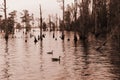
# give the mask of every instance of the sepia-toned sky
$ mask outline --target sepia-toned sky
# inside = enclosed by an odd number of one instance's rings
[[[56,13],[61,16],[62,16],[62,11],[60,5],[62,5],[62,2],[60,3],[57,2],[57,0],[6,0],[7,2],[7,12],[12,12],[10,11],[17,10],[19,12],[23,12],[21,11],[25,9],[29,10],[29,12],[34,14],[36,17],[39,16],[39,4],[41,4],[43,13],[43,17],[45,17],[45,18],[50,14],[51,14],[55,15]],[[71,3],[75,0],[65,0],[66,5]],[[3,2],[3,0],[0,0],[0,6]],[[2,13],[1,11],[0,13]]]

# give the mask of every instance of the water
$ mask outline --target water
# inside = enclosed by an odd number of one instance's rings
[[[95,50],[95,49],[100,43],[99,44],[94,41],[88,41],[90,42],[84,41],[79,41],[75,44],[74,45],[73,36],[73,32],[65,32],[66,37],[64,41],[63,41],[59,38],[61,34],[59,31],[55,32],[55,36],[57,36],[57,40],[53,39],[53,32],[45,32],[43,33],[47,35],[46,36],[41,43],[39,40],[35,45],[34,41],[34,37],[31,38],[29,37],[30,33],[27,34],[27,36],[20,31],[15,33],[15,38],[11,38],[6,42],[3,37],[3,33],[0,34],[0,80],[120,80],[120,54],[118,50],[115,46],[115,45],[110,42],[108,42],[104,48],[100,52]],[[60,62],[53,62],[52,59],[53,57],[57,58],[61,55]],[[37,37],[39,33],[38,29],[34,32],[30,32],[33,34]],[[53,55],[51,54],[47,54],[47,52],[53,51]],[[70,38],[70,41],[67,41],[68,38]],[[24,41],[27,40],[27,42]]]

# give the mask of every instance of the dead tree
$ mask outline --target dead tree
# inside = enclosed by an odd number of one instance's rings
[[[41,4],[40,6],[40,39],[42,42],[42,27],[43,29],[42,23],[43,23],[42,19],[42,15]]]
[[[7,23],[7,17],[6,4],[6,0],[4,0],[4,10],[5,22],[5,39],[8,40],[8,36],[9,36],[8,32]]]

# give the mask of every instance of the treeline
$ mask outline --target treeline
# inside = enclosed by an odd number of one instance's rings
[[[82,35],[85,36],[83,35],[88,36],[86,35],[90,32],[97,35],[98,34],[104,34],[104,35],[108,33],[110,33],[113,31],[111,30],[116,30],[117,33],[118,31],[120,35],[120,0],[78,0],[80,1],[74,0],[76,1],[72,4],[67,6],[67,8],[65,10],[65,15],[64,13],[65,19],[65,25],[64,29],[68,30],[77,31]],[[62,24],[59,26],[62,27]]]
[[[19,13],[21,13],[21,17],[20,18],[21,22],[17,22],[16,18],[17,20],[17,11],[15,10],[13,11],[9,13],[8,12],[8,16],[6,20],[2,18],[3,16],[4,15],[0,15],[0,30],[5,32],[7,29],[8,33],[14,33],[14,30],[15,28],[20,29],[23,27],[27,28],[26,29],[26,31],[30,31],[31,30],[31,26],[35,25],[34,24],[34,21],[33,14],[30,14],[28,10],[22,10],[24,11]]]
[[[7,29],[9,33],[13,33],[14,32],[14,24],[15,24],[15,19],[14,19],[16,15],[16,11],[13,11],[9,13],[9,17],[6,20],[5,19],[2,19],[3,16],[2,15],[0,15],[0,29],[1,31],[5,31]],[[5,27],[5,26],[7,26]],[[6,28],[6,27],[8,27]]]

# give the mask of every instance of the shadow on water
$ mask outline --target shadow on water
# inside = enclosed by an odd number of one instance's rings
[[[118,49],[118,45],[117,45],[114,43],[112,43],[111,46],[112,47],[109,53],[110,53],[110,57],[109,55],[111,65],[113,65],[113,66],[110,71],[111,73],[115,75],[113,78],[115,80],[120,80],[120,50]]]
[[[82,61],[81,63],[81,58],[82,52],[79,51],[84,47],[80,47],[82,46],[78,43],[75,44],[74,42],[74,50],[73,54],[74,58],[74,72],[75,74],[74,75],[76,76],[74,80],[78,80],[81,79],[82,80],[81,75],[82,77],[81,73],[82,69],[81,70],[82,64],[81,66]]]
[[[82,58],[83,56],[83,61],[84,63],[82,72],[83,80],[86,80],[87,77],[91,75],[90,74],[88,71],[89,67],[89,46],[87,40],[83,40],[82,39],[81,44],[83,48],[83,54]]]
[[[89,45],[87,41],[86,40],[82,40],[82,41],[79,42],[81,43],[77,42],[76,45],[74,42],[75,47],[74,48],[74,53],[73,54],[75,58],[74,59],[74,66],[75,66],[74,70],[76,78],[73,79],[76,80],[89,80],[88,77],[90,76],[89,69]]]

